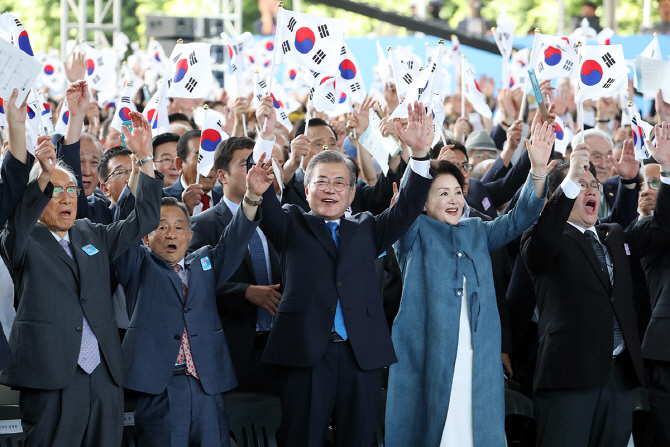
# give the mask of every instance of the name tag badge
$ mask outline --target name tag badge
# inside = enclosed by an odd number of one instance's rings
[[[631,255],[629,247],[627,243],[624,243],[624,247],[626,255],[630,256]]]
[[[488,210],[491,206],[491,204],[488,197],[486,197],[482,200],[482,204],[485,210]]]
[[[203,257],[205,258],[201,258],[200,263],[201,261],[201,265],[204,271],[210,270],[212,267],[211,268],[211,263],[209,257]]]
[[[90,244],[87,245],[82,247],[82,249],[87,255],[92,256],[98,253],[99,251],[97,248]]]

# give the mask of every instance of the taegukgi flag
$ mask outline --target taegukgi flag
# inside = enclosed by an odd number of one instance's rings
[[[169,87],[168,96],[174,98],[205,98],[210,92],[212,85],[212,76],[210,52],[211,43],[198,43],[177,44],[172,51],[170,58],[170,62],[172,65],[172,77],[169,83]]]
[[[628,86],[628,74],[629,70],[624,61],[622,45],[594,45],[579,47],[579,66],[578,101],[584,101],[605,96],[610,96],[614,93]]]

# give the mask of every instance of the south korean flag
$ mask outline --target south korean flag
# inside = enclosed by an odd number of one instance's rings
[[[413,63],[409,65],[405,58],[404,60],[397,50],[390,49],[389,52],[390,61],[393,73],[394,82],[399,95],[406,93],[417,77],[418,71],[414,71]]]
[[[253,45],[254,41],[253,35],[249,32],[245,32],[239,36],[234,38],[222,33],[222,37],[226,43],[228,51],[229,67],[229,71],[231,75],[235,75],[242,72],[244,68],[244,53]]]
[[[110,126],[120,132],[122,132],[123,123],[130,120],[130,115],[129,115],[131,111],[137,111],[135,104],[132,101],[130,96],[131,90],[131,85],[126,85],[123,90],[123,92],[117,105],[112,122]]]
[[[335,77],[331,76],[325,76],[319,81],[319,85],[311,89],[310,90],[310,95],[311,105],[315,108],[317,112],[333,111],[336,107],[337,103],[337,99],[335,87]]]
[[[169,100],[167,97],[167,82],[163,81],[159,81],[159,85],[156,92],[144,109],[143,112],[144,117],[149,121],[152,129],[152,136],[156,136],[163,133],[169,132],[168,106]]]
[[[83,43],[84,52],[86,60],[86,69],[85,78],[90,88],[99,91],[103,91],[113,87],[115,77],[117,61],[117,57],[114,53],[101,51],[93,48]]]
[[[340,62],[340,52],[343,45],[344,23],[338,19],[328,18],[280,9],[276,38],[278,48],[275,48],[275,63],[279,64],[286,63],[295,63],[319,72],[335,73]]]
[[[338,68],[336,79],[338,87],[350,99],[359,103],[363,102],[367,94],[361,73],[356,60],[346,44],[344,42],[340,54],[340,62]]]
[[[555,119],[556,126],[555,130],[556,138],[554,146],[554,150],[562,155],[565,155],[568,144],[572,141],[573,135],[572,131],[567,127],[563,121],[560,116],[556,115],[556,121]]]
[[[539,80],[560,78],[561,77],[576,77],[578,72],[578,54],[564,41],[556,39],[552,42],[546,42],[537,46],[537,54],[539,54],[535,71]]]
[[[653,127],[645,121],[641,119],[639,111],[635,111],[631,119],[631,125],[634,145],[635,159],[641,161],[651,158],[646,142],[650,137],[653,130]]]
[[[414,104],[415,101],[421,102],[428,109],[429,105],[433,99],[433,94],[438,95],[438,91],[434,90],[435,84],[435,75],[437,71],[437,61],[430,64],[412,84],[409,88],[405,97],[390,116],[391,119],[400,118],[407,118],[408,114],[407,109],[407,104]]]
[[[41,77],[43,84],[53,92],[54,91],[58,92],[62,91],[67,82],[66,76],[65,76],[63,64],[59,58],[57,50],[51,50],[47,53],[36,53],[36,57],[43,66]]]
[[[168,96],[172,98],[194,98],[198,99],[207,97],[212,87],[212,76],[210,52],[211,43],[199,43],[177,44],[174,48],[170,57],[170,61],[172,69],[172,75],[169,84]]]
[[[582,46],[579,50],[579,66],[578,101],[584,101],[605,96],[611,96],[616,92],[628,86],[628,74],[629,70],[624,61],[622,45],[607,45],[605,46]]]
[[[275,110],[278,122],[285,127],[291,133],[293,126],[286,111],[285,111],[283,102],[277,98],[274,93],[269,96],[271,96]],[[268,95],[268,86],[266,81],[261,77],[259,73],[255,73],[254,90],[254,106],[256,109],[260,105],[260,101],[263,97]]]

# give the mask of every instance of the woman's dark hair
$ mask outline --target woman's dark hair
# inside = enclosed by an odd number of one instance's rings
[[[451,149],[454,151],[461,151],[464,155],[467,163],[469,163],[469,158],[465,147],[462,142],[452,139],[446,139],[446,144],[455,146]],[[438,158],[441,151],[444,145],[440,140],[436,145],[429,150],[429,156],[431,160],[435,160]]]
[[[440,175],[449,174],[453,175],[456,179],[462,189],[463,189],[465,180],[460,168],[454,164],[448,161],[444,160],[437,161],[436,159],[431,162],[431,168],[433,171],[433,177],[436,178]]]

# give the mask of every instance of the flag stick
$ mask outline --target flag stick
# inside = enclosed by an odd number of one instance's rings
[[[267,95],[269,96],[272,92],[273,76],[275,60],[275,56],[278,48],[277,44],[279,39],[277,37],[279,33],[276,32],[275,35],[273,52],[271,60],[269,82]],[[276,27],[277,31],[281,27],[282,19],[282,15],[284,3],[280,1],[278,5],[278,13]],[[263,131],[265,134],[267,127],[267,116],[264,121],[263,127]]]
[[[519,113],[518,119],[523,119],[525,109],[527,92],[529,77],[527,73],[524,83],[522,101]],[[533,45],[531,48],[531,62],[534,53],[536,50],[535,45],[537,40],[537,36],[540,32],[539,28],[536,28],[534,36]],[[530,62],[529,64],[529,68],[535,68],[530,66]]]
[[[579,101],[578,104],[578,118],[580,129],[580,142],[584,144],[584,132],[583,111],[583,101]]]
[[[464,54],[460,57],[462,57],[461,62],[461,117],[465,117],[465,56]]]
[[[246,118],[243,112],[242,116],[242,120],[244,135],[246,137],[248,137],[247,126],[246,122]]]
[[[446,141],[444,133],[444,130],[441,125],[440,128],[440,132],[441,140],[443,144],[443,146],[447,146]]]
[[[427,115],[430,115],[432,112],[433,92],[433,88],[435,83],[435,77],[439,76],[441,80],[442,72],[442,56],[441,58],[442,50],[442,45],[444,44],[444,40],[440,39],[438,43],[438,52],[437,61],[435,67],[436,72],[434,76],[433,81],[430,88],[429,105]],[[441,99],[441,92],[438,92],[438,95],[440,95],[440,101]],[[440,81],[440,85],[442,84]]]
[[[36,103],[37,115],[38,115],[39,125],[40,131],[44,130],[46,135],[46,130],[43,124],[42,115],[42,105],[36,93],[34,88],[31,88],[31,92]]]
[[[396,90],[398,102],[400,105],[401,101],[401,95],[399,91],[399,86],[397,74],[397,71],[394,65],[393,53],[392,52],[392,47],[388,46],[387,51],[389,52],[389,56],[391,60],[391,66],[393,73],[394,79],[396,86]]]
[[[354,139],[357,139],[356,131],[356,127],[354,127],[353,130],[353,135]],[[352,114],[355,109],[355,107],[353,101],[351,103]]]

